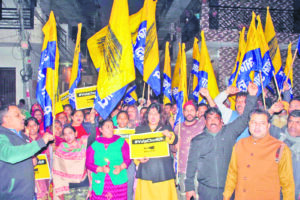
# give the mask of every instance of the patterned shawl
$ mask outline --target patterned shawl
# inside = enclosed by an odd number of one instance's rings
[[[53,170],[54,196],[54,200],[59,198],[60,195],[69,193],[69,183],[79,183],[86,178],[86,170],[85,166],[86,156],[87,142],[88,136],[82,136],[79,140],[78,138],[76,145],[71,146],[63,141],[56,150],[55,155],[54,153]]]

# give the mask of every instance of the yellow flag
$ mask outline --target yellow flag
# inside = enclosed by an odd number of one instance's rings
[[[176,96],[178,92],[179,83],[180,79],[180,74],[181,58],[181,45],[182,44],[178,43],[179,48],[178,48],[179,50],[178,51],[177,58],[174,71],[172,81],[172,93],[175,99],[176,99]]]
[[[97,86],[97,90],[99,95],[102,100],[111,94],[121,89],[134,80],[135,80],[135,72],[133,58],[133,52],[131,39],[131,35],[129,27],[129,13],[127,0],[115,0],[112,9],[108,27],[108,31],[104,43],[104,49],[103,53],[104,57],[104,65],[100,67],[98,78]]]
[[[242,55],[244,55],[246,43],[245,40],[245,28],[244,26],[241,32],[240,31],[239,43],[238,52],[234,68],[233,68],[231,76],[229,80],[229,85],[228,83],[229,87],[231,85],[236,85],[235,80],[235,78],[237,75],[239,63]]]
[[[188,97],[187,96],[187,81],[186,64],[186,58],[185,47],[185,43],[183,43],[182,46],[182,55],[180,69],[180,77],[179,92],[182,92],[183,94],[183,101],[182,105],[184,105],[187,101]]]
[[[181,54],[180,71],[180,76],[179,87],[177,97],[175,97],[178,109],[178,110],[175,121],[175,127],[178,122],[180,122],[180,123],[184,121],[183,108],[184,105],[187,101],[187,83],[186,64],[186,58],[185,47],[185,43],[183,43],[182,46],[181,50]]]
[[[94,65],[97,70],[97,71],[101,68],[99,67],[104,65],[104,44],[107,32],[108,32],[108,27],[106,26],[103,28],[95,34],[90,38],[88,39],[87,44],[88,50]]]
[[[290,42],[288,46],[288,51],[286,60],[286,64],[284,70],[285,75],[288,76],[288,80],[292,81],[291,82],[291,85],[293,89],[293,71],[292,60],[293,60],[292,56],[292,52],[291,47],[292,47],[292,43]]]
[[[198,85],[199,82],[198,81],[199,61],[200,63],[200,53],[198,44],[198,40],[195,36],[194,40],[193,49],[193,67],[191,72],[193,75],[193,93],[194,97],[198,98],[199,90],[196,89]]]
[[[146,7],[147,11],[147,27],[146,46],[145,50],[144,71],[144,76],[143,74],[144,81],[148,82],[150,77],[152,73],[157,67],[159,64],[159,58],[158,45],[157,34],[155,17],[156,5],[157,1],[149,0],[145,0],[145,3],[147,3]]]
[[[245,28],[244,26],[241,32],[240,31],[239,43],[238,52],[234,68],[233,68],[231,76],[229,80],[229,86],[231,85],[235,85],[237,84],[233,81],[237,80],[234,78],[237,76],[237,72],[241,55],[244,55],[245,48],[246,44],[245,39]],[[230,102],[230,106],[232,110],[235,110],[235,100],[236,100],[235,96],[231,96],[228,98]]]
[[[266,41],[267,41],[269,48],[270,54],[275,71],[275,75],[279,71],[282,66],[281,56],[279,47],[278,42],[276,37],[276,33],[274,27],[271,16],[269,11],[269,7],[267,7],[266,21],[265,26],[265,30],[264,32]]]
[[[170,62],[169,47],[169,42],[166,42],[165,51],[164,69],[163,78],[164,76],[163,88],[163,92],[164,96],[163,101],[164,104],[171,103],[172,99],[171,86],[171,66]]]
[[[69,87],[70,89],[72,85],[75,81],[78,75],[78,68],[79,62],[78,64],[80,49],[81,35],[82,23],[79,23],[78,25],[78,29],[76,42],[74,54],[72,68],[70,80]]]
[[[58,75],[59,63],[59,52],[57,42],[57,36],[56,23],[53,11],[51,11],[50,14],[48,22],[47,22],[43,28],[43,33],[44,31],[45,35],[43,46],[43,50],[47,47],[48,43],[48,41],[55,41],[56,45],[55,50],[56,48],[55,64],[55,69],[49,68],[50,67],[47,68],[46,83],[46,90],[48,93],[48,94],[54,103],[55,99],[53,99],[57,93],[58,87],[58,79],[59,73]]]
[[[237,75],[234,82],[239,89],[243,91],[247,90],[248,83],[253,80],[254,76],[254,69],[258,72],[257,68],[261,66],[261,64],[262,60],[257,37],[257,32],[256,28],[255,21],[256,16],[254,12],[252,14],[252,18],[247,36],[247,40],[244,54],[243,52],[242,52],[239,63],[239,67],[237,73]],[[253,72],[252,75],[250,75],[250,72]]]
[[[98,71],[100,68],[100,66],[103,66],[104,60],[104,44],[106,36],[108,32],[108,26],[106,26],[89,38],[87,42],[87,46],[92,60],[95,67]],[[141,9],[136,13],[134,14],[129,16],[129,26],[131,34],[132,41],[135,41],[138,33],[138,30],[139,26],[142,16],[143,9]]]
[[[199,79],[200,89],[204,87],[204,88],[208,88],[209,92],[210,92],[210,96],[214,99],[219,93],[218,87],[214,72],[213,66],[212,66],[210,58],[207,47],[204,34],[204,31],[201,31],[201,39],[202,37],[201,45],[200,62],[199,75]],[[199,98],[198,102],[200,102],[202,101],[202,97],[199,96]]]
[[[74,53],[72,68],[70,81],[69,86],[69,101],[74,110],[75,108],[76,110],[75,97],[75,91],[74,91],[77,87],[81,78],[81,67],[82,69],[81,60],[80,46],[81,38],[81,33],[82,23],[79,23],[78,25],[78,29],[76,43]]]
[[[50,126],[55,115],[56,101],[56,97],[58,97],[58,82],[59,52],[57,42],[57,34],[56,23],[54,15],[51,10],[49,18],[42,30],[44,34],[44,39],[41,56],[38,75],[38,81],[36,91],[36,96],[37,100],[43,109],[44,113],[44,123],[45,127]]]

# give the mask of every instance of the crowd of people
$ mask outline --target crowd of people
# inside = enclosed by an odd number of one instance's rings
[[[39,104],[33,104],[29,111],[20,106],[10,105],[2,107],[0,111],[0,182],[0,199],[11,199],[38,200],[55,199],[65,200],[72,199],[85,199],[100,200],[104,199],[121,200],[173,200],[177,199],[222,200],[237,199],[278,200],[300,200],[300,97],[291,98],[287,86],[283,92],[283,100],[272,103],[265,110],[261,99],[257,97],[258,87],[250,82],[247,92],[241,92],[232,85],[212,100],[207,89],[202,88],[199,93],[208,103],[199,103],[189,99],[183,106],[184,123],[176,123],[178,108],[175,103],[162,104],[154,100],[141,100],[135,105],[127,105],[121,102],[106,120],[93,109],[75,110],[69,105],[64,105],[64,112],[58,113],[51,127],[44,127],[43,110]],[[130,159],[130,147],[126,139],[115,133],[119,129],[134,129],[136,134],[161,131],[169,147],[169,157]],[[51,174],[51,178],[35,180],[34,168],[39,162],[38,155],[46,154]],[[231,110],[227,99],[235,97],[235,109]]]

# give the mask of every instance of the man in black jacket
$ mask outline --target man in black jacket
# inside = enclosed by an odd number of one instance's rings
[[[246,101],[246,106],[243,114],[230,124],[223,126],[222,116],[220,112],[217,108],[209,108],[205,113],[206,127],[203,133],[193,138],[190,147],[186,173],[186,178],[185,182],[186,194],[187,199],[190,199],[193,195],[194,199],[196,197],[194,185],[194,178],[197,171],[198,173],[197,179],[199,184],[198,188],[199,200],[220,200],[224,198],[222,194],[224,189],[229,162],[231,157],[232,148],[237,138],[243,131],[247,127],[250,113],[255,107],[257,100],[256,94],[258,90],[257,86],[253,83],[249,83],[248,90],[249,94]]]

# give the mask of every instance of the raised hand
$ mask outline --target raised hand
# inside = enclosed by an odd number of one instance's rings
[[[289,85],[285,80],[283,86],[283,91],[288,91],[289,89]]]
[[[47,132],[43,135],[42,139],[43,139],[45,143],[46,145],[49,141],[53,141],[54,140],[54,136],[50,134]]]
[[[284,108],[284,106],[282,102],[281,101],[277,101],[279,102],[274,103],[268,111],[270,115],[271,114],[272,116],[272,114],[282,111]]]
[[[199,92],[200,95],[206,98],[210,97],[210,96],[209,92],[207,88],[201,88]]]
[[[172,135],[173,134],[168,131],[168,130],[164,130],[162,133],[162,134],[170,139],[171,139]]]
[[[233,95],[239,92],[239,89],[237,87],[233,86],[229,86],[226,90],[225,92],[229,95]]]
[[[250,82],[249,81],[248,90],[249,95],[254,96],[257,94],[258,90],[257,84],[256,86],[254,83]]]

